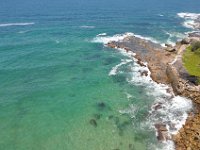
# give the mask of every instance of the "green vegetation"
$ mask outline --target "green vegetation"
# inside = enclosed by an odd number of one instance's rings
[[[200,42],[194,42],[196,43],[192,43],[191,46],[188,47],[185,52],[183,56],[183,59],[184,65],[186,69],[189,73],[190,74],[196,76],[198,79],[197,83],[200,84]]]
[[[196,53],[196,54],[200,56],[200,41],[196,42],[195,42],[191,44],[191,51]]]

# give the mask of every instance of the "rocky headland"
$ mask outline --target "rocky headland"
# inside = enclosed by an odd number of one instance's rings
[[[188,118],[184,126],[179,130],[178,134],[174,135],[170,137],[166,134],[167,129],[165,124],[155,124],[155,128],[157,129],[158,140],[163,140],[172,139],[175,143],[177,150],[195,150],[200,149],[200,85],[196,85],[196,77],[190,75],[184,67],[182,59],[183,54],[186,49],[192,42],[196,41],[200,41],[200,35],[197,33],[191,33],[188,37],[178,42],[174,46],[167,44],[163,47],[148,40],[142,39],[138,37],[134,36],[129,36],[119,41],[112,41],[107,44],[108,47],[115,48],[123,48],[128,52],[130,51],[136,54],[134,57],[139,61],[136,62],[142,66],[144,66],[148,67],[151,73],[151,78],[156,82],[170,85],[172,89],[174,94],[186,97],[191,99],[194,103],[194,110],[190,113]],[[147,75],[147,72],[142,72],[141,75]],[[142,62],[147,62],[147,66],[146,65]]]

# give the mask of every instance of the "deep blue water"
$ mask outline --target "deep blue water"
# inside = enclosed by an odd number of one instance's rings
[[[29,149],[38,150],[50,149],[85,150],[108,150],[117,149],[124,150],[134,148],[137,150],[144,150],[153,145],[159,145],[156,139],[154,130],[149,130],[141,127],[141,123],[146,122],[151,104],[155,101],[155,96],[149,96],[146,89],[142,86],[134,84],[128,83],[126,79],[128,70],[127,66],[121,69],[126,73],[114,77],[108,76],[111,69],[127,57],[114,50],[104,47],[102,43],[95,43],[91,41],[100,33],[106,33],[110,36],[127,32],[132,32],[144,36],[151,37],[160,42],[172,42],[184,36],[183,34],[192,30],[181,26],[184,20],[178,17],[176,13],[185,12],[200,13],[199,7],[200,1],[192,0],[184,0],[186,1],[174,0],[163,1],[157,0],[100,0],[61,0],[57,1],[49,0],[37,0],[33,1],[21,0],[1,0],[0,5],[0,122],[0,149],[5,150],[25,150]],[[139,109],[134,118],[130,118],[130,114],[123,115],[118,111],[126,109],[133,105]],[[90,122],[95,117],[97,121],[97,127]],[[133,96],[127,98],[127,93]]]

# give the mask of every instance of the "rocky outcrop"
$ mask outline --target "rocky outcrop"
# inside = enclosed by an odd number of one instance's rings
[[[193,100],[196,104],[197,109],[194,112],[196,111],[196,113],[190,115],[186,121],[186,124],[179,130],[178,134],[173,137],[173,139],[175,142],[176,146],[176,150],[199,150],[200,148],[200,114],[199,110],[200,102],[200,86],[196,86],[188,81],[181,78],[180,77],[178,72],[176,68],[171,65],[168,65],[166,72],[166,73],[168,76],[175,94],[185,96],[183,97],[187,97]]]
[[[175,58],[175,53],[172,53],[168,51],[166,51],[158,44],[153,43],[153,42],[138,38],[139,37],[130,36],[132,37],[127,37],[121,41],[116,42],[112,41],[107,44],[108,47],[115,48],[122,48],[126,50],[127,52],[130,51],[137,54],[134,56],[138,61],[136,62],[142,66],[146,67],[146,65],[142,62],[146,62],[148,63],[148,67],[151,72],[151,78],[158,83],[168,84],[169,83],[168,78],[166,74],[166,68],[167,64],[174,60],[174,56]]]
[[[168,134],[168,130],[166,126],[166,124],[158,123],[160,124],[155,124],[155,127],[157,131],[157,139],[160,141],[165,141],[170,139],[170,136]]]
[[[197,114],[193,116],[192,114],[187,120],[186,123],[176,136],[174,136],[174,140],[176,145],[176,150],[199,150],[200,148],[200,113]]]
[[[138,61],[137,63],[143,66],[147,66],[142,62],[147,62],[148,67],[151,73],[151,77],[155,82],[159,83],[170,84],[173,90],[175,95],[180,95],[192,99],[198,109],[195,113],[190,115],[182,129],[181,129],[177,135],[173,136],[173,140],[175,141],[177,150],[196,150],[200,149],[200,85],[196,86],[193,81],[195,77],[191,77],[183,66],[182,57],[184,51],[191,43],[195,41],[200,40],[200,35],[196,37],[196,33],[191,33],[188,38],[184,39],[181,41],[177,42],[175,46],[169,45],[167,44],[165,48],[161,47],[158,45],[149,41],[144,40],[136,37],[128,37],[121,41],[117,42],[111,42],[106,45],[112,48],[123,48],[128,52],[129,50],[137,54],[134,56]],[[161,123],[159,124],[154,124],[157,131],[157,136],[158,140],[164,141],[170,139],[167,130],[166,125]],[[142,76],[147,76],[149,72],[140,72]],[[159,109],[160,105],[156,105],[154,109]]]

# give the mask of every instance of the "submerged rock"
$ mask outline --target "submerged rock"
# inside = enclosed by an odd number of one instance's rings
[[[95,119],[91,119],[89,122],[92,126],[97,127],[97,123]]]
[[[107,118],[110,120],[114,118],[113,117],[115,116],[111,115]]]
[[[108,111],[112,110],[110,106],[108,104],[107,106],[105,102],[100,102],[96,104],[97,109],[100,111]]]
[[[106,108],[106,104],[104,102],[101,102],[97,103],[97,109],[102,111],[103,110]]]
[[[98,107],[103,108],[107,107],[106,106],[104,102],[100,102],[96,105],[98,105]]]
[[[166,125],[167,124],[158,123],[160,124],[155,124],[155,128],[157,129],[157,139],[160,141],[165,141],[170,139],[169,134],[168,136],[168,131]]]
[[[93,115],[96,120],[99,120],[102,116],[102,114],[95,114]]]

